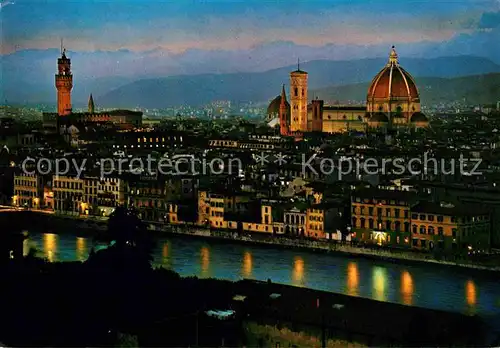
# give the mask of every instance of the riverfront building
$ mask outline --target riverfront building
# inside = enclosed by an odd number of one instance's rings
[[[126,184],[122,179],[109,177],[104,178],[94,177],[87,177],[79,178],[72,176],[53,176],[54,210],[57,214],[75,215],[77,216],[84,215],[108,216],[113,212],[116,207],[125,205],[125,190]]]
[[[384,246],[409,248],[428,251],[465,252],[473,250],[478,251],[489,251],[491,247],[490,239],[491,233],[490,212],[480,207],[462,204],[436,203],[425,201],[419,201],[416,192],[408,191],[374,190],[362,190],[353,193],[351,202],[352,210],[352,224],[353,238],[362,242]]]
[[[38,209],[46,206],[44,197],[44,186],[45,182],[43,177],[38,175],[31,175],[26,173],[22,173],[18,175],[14,175],[14,195],[12,199],[12,206],[23,207]]]
[[[400,247],[409,247],[411,238],[410,225],[411,227],[410,212],[411,205],[417,200],[414,192],[404,191],[376,190],[362,190],[353,193],[351,202],[352,210],[352,225],[353,237],[357,240],[365,242],[373,242],[380,245],[388,245]]]
[[[440,204],[426,202],[422,202],[412,208],[412,247],[417,249],[432,250],[436,248],[439,250],[450,250],[454,251],[465,250],[488,251],[490,248],[490,234],[491,228],[489,212],[481,207],[468,205]]]

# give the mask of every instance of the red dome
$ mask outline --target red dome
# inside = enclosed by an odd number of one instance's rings
[[[280,95],[278,96],[272,100],[268,106],[267,110],[267,114],[268,116],[271,115],[278,114],[280,110],[281,98],[282,98]],[[290,104],[285,99],[285,103],[288,111],[290,108]]]
[[[368,99],[376,98],[377,99],[418,99],[419,97],[418,90],[414,80],[411,75],[400,66],[397,60],[397,55],[393,48],[388,64],[377,74],[371,83],[368,92]]]

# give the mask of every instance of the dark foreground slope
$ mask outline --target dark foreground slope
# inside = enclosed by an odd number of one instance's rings
[[[374,301],[348,296],[262,282],[246,281],[232,282],[209,279],[181,278],[175,273],[163,269],[151,270],[144,255],[131,249],[110,248],[91,255],[86,263],[50,263],[30,257],[4,263],[1,270],[0,308],[4,319],[0,327],[0,342],[10,346],[116,346],[121,332],[137,337],[139,346],[220,346],[222,341],[226,346],[240,346],[248,343],[248,335],[243,328],[249,323],[289,329],[298,332],[307,332],[321,339],[336,339],[368,345],[434,346],[439,345],[487,345],[487,327],[479,318]],[[235,309],[235,316],[223,321],[208,317],[205,312],[211,309]]]

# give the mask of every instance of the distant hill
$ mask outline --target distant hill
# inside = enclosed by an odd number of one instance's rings
[[[471,104],[484,104],[493,103],[500,100],[500,73],[485,74],[453,78],[444,78],[426,77],[416,78],[417,86],[419,90],[422,103],[426,105],[436,104],[442,102],[461,101],[465,101]],[[311,94],[328,102],[340,101],[343,102],[351,100],[365,100],[369,82],[342,86],[336,86],[312,90]]]
[[[143,68],[149,67],[155,71],[170,71],[156,66],[154,70],[146,61],[139,60],[130,52],[118,52],[71,53],[74,77],[73,102],[74,107],[85,107],[91,92],[98,106],[107,107],[162,107],[188,104],[196,106],[215,100],[247,101],[262,102],[269,100],[279,94],[282,84],[289,85],[289,72],[297,66],[288,66],[266,71],[212,74],[200,74],[196,71],[234,71],[239,68],[246,68],[246,62],[242,61],[237,66],[228,64],[227,69],[210,69],[205,65],[199,67],[185,63],[180,71],[183,75],[156,78],[161,72],[154,74],[142,72]],[[36,103],[52,105],[57,100],[54,79],[58,50],[28,50],[9,55],[0,56],[0,79],[2,83],[0,90],[0,100],[20,104],[31,104]],[[318,89],[333,86],[348,85],[367,82],[386,64],[387,58],[336,60],[314,60],[301,64],[301,69],[309,71],[309,89]],[[416,77],[427,76],[446,78],[500,72],[500,66],[489,59],[465,55],[459,56],[426,59],[401,57],[401,65]],[[261,53],[255,57],[261,57],[262,61],[253,61],[253,68],[269,66],[271,62],[281,62],[283,57]],[[127,67],[136,71],[124,76],[128,71],[119,70],[117,66],[104,63],[118,60],[123,64],[128,61]],[[298,48],[292,45],[285,50],[288,58]],[[97,67],[101,75],[88,74]],[[187,61],[204,61],[201,56]]]
[[[279,94],[282,84],[289,85],[289,72],[297,66],[288,66],[282,68],[256,73],[209,74],[176,76],[162,78],[138,80],[115,89],[96,98],[96,102],[99,106],[110,107],[133,107],[137,106],[157,108],[180,105],[191,105],[196,106],[208,103],[214,100],[230,100],[236,102],[243,102],[252,101],[256,102],[269,100]],[[332,86],[348,85],[370,81],[375,75],[386,63],[386,59],[363,59],[350,61],[329,61],[325,60],[313,61],[301,64],[301,69],[309,72],[309,89],[317,89]],[[419,76],[432,76],[444,78],[500,72],[500,66],[484,58],[465,56],[428,59],[405,59],[401,61],[402,66],[418,79]]]

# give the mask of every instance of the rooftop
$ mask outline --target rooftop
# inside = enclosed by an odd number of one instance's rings
[[[420,202],[412,208],[412,212],[421,213],[429,213],[441,215],[452,216],[472,216],[485,215],[489,214],[488,210],[484,208],[479,205],[459,204],[445,204],[430,202]]]

